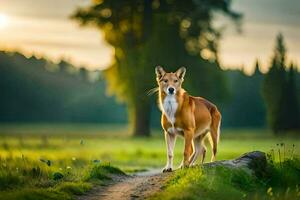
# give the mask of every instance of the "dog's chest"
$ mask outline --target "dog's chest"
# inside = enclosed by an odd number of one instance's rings
[[[162,103],[163,111],[167,118],[169,122],[173,125],[175,124],[175,116],[178,105],[177,101],[174,95],[170,95],[166,96]]]

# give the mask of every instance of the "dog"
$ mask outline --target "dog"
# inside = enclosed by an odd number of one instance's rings
[[[186,71],[186,67],[181,67],[175,72],[166,72],[161,66],[157,66],[155,69],[157,85],[158,83],[159,106],[162,112],[161,120],[161,124],[164,131],[165,138],[167,149],[167,163],[162,172],[169,172],[173,170],[173,166],[174,148],[177,135],[183,136],[184,140],[184,147],[183,160],[181,163],[180,168],[188,167],[194,165],[198,157],[202,154],[201,163],[203,163],[205,158],[206,153],[205,138],[209,137],[212,149],[212,154],[211,161],[215,161],[220,134],[221,114],[215,105],[204,98],[191,96],[182,88],[182,85]]]

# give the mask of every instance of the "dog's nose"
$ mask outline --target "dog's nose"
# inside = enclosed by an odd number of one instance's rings
[[[173,94],[175,89],[173,87],[169,87],[171,88],[168,88],[169,93],[172,94]]]

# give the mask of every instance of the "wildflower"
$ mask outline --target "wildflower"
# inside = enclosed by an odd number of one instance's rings
[[[267,191],[267,193],[269,196],[273,196],[272,187],[269,187]]]
[[[67,166],[66,169],[71,170],[69,169],[73,169],[69,166]]]

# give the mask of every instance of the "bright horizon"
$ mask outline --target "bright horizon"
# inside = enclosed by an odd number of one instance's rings
[[[69,19],[70,14],[78,7],[89,5],[90,0],[66,0],[62,1],[58,0],[49,1],[43,0],[39,1],[29,0],[17,1],[19,0],[0,0],[0,50],[13,51],[18,51],[28,56],[34,54],[41,56],[54,61],[58,61],[62,58],[66,59],[76,66],[84,66],[89,69],[103,69],[109,66],[113,55],[114,49],[105,42],[102,35],[98,30],[91,28],[81,28],[76,22]],[[242,0],[238,1],[233,1],[233,9],[244,14],[242,26],[242,34],[237,33],[233,25],[228,25],[224,33],[220,42],[219,52],[220,62],[224,69],[239,69],[243,68],[248,73],[252,72],[256,59],[259,59],[262,66],[262,71],[266,71],[274,48],[276,35],[280,32],[284,35],[285,41],[288,51],[288,62],[293,62],[300,65],[300,2],[296,0],[288,0],[283,4],[281,0],[267,0],[263,1],[255,0]],[[225,20],[217,21],[217,25],[227,24]]]

